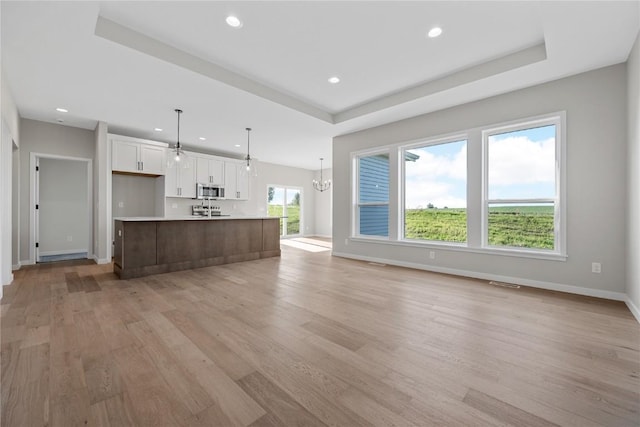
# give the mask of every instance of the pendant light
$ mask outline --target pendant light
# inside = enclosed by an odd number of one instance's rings
[[[175,162],[179,162],[185,158],[186,154],[182,148],[180,142],[179,138],[180,134],[180,116],[183,111],[180,109],[173,110],[176,112],[178,117],[177,122],[177,141],[172,151],[172,156],[173,154]]]
[[[250,155],[250,133],[252,129],[247,127],[248,128],[245,128],[247,132],[247,154],[245,158],[246,164],[246,173],[249,175],[257,175],[256,167]]]
[[[331,184],[331,180],[323,180],[323,168],[322,166],[323,162],[323,158],[320,158],[321,167],[320,170],[320,179],[319,181],[314,179],[312,182],[313,186],[314,189],[320,192],[322,192],[326,191],[330,188]]]

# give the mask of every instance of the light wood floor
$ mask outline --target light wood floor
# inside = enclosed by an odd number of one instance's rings
[[[111,265],[99,266],[77,261],[20,269],[13,284],[5,288],[1,308],[2,426],[72,425],[228,426],[406,425],[635,426],[640,421],[640,327],[623,303],[531,289],[510,289],[491,286],[481,281],[334,258],[326,252],[312,253],[283,245],[282,257],[120,281],[111,272]]]

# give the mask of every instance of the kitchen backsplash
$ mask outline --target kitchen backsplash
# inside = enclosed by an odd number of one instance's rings
[[[165,217],[179,217],[191,215],[192,211],[191,212],[192,205],[198,204],[202,204],[202,200],[174,198],[165,198]],[[227,200],[211,200],[211,206],[220,206],[222,214],[239,215],[250,215],[255,213],[253,212],[249,212],[249,204],[247,201]],[[206,204],[209,202],[205,200],[204,203]]]

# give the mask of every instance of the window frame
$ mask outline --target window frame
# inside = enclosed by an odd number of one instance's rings
[[[351,238],[371,240],[376,240],[389,241],[391,233],[391,226],[388,222],[387,236],[371,235],[366,235],[360,234],[360,207],[365,206],[387,206],[390,215],[390,211],[391,205],[390,201],[391,197],[391,167],[389,169],[389,194],[386,202],[370,202],[360,203],[360,184],[359,180],[360,174],[360,164],[359,159],[365,157],[370,157],[383,154],[387,154],[391,166],[391,148],[387,146],[369,150],[365,150],[351,153],[352,171],[353,169],[352,180],[352,213]]]
[[[566,166],[565,162],[566,132],[566,113],[563,111],[499,124],[483,128],[481,132],[482,136],[482,181],[481,216],[481,248],[492,251],[527,254],[543,254],[558,255],[566,258]],[[555,197],[551,198],[519,199],[489,199],[489,138],[494,135],[531,129],[555,124]],[[553,203],[554,209],[554,250],[536,248],[525,248],[509,246],[498,246],[489,244],[489,206],[496,203],[501,204],[530,203]]]
[[[430,136],[395,142],[367,149],[352,151],[350,155],[351,165],[351,225],[348,240],[364,244],[381,244],[396,247],[407,247],[456,252],[558,261],[568,260],[567,247],[566,147],[567,143],[566,126],[566,111],[557,111],[549,113],[502,122],[474,126],[451,132]],[[554,238],[555,250],[546,249],[491,246],[485,243],[488,239],[487,187],[488,181],[486,140],[485,135],[526,128],[542,126],[548,124],[556,124],[556,199],[554,217],[554,232],[559,236]],[[405,174],[404,149],[423,146],[430,142],[434,144],[457,141],[463,139],[467,141],[467,243],[424,240],[404,239]],[[388,236],[359,235],[359,158],[378,154],[385,154],[389,156],[389,198],[388,205],[389,213]]]
[[[423,139],[399,146],[400,180],[400,190],[399,217],[399,229],[398,240],[404,242],[420,244],[428,244],[459,247],[468,247],[468,234],[469,222],[468,217],[466,226],[467,234],[467,239],[463,242],[456,242],[407,238],[405,234],[406,228],[405,218],[406,200],[406,164],[405,157],[408,150],[464,141],[468,150],[469,140],[468,133],[457,133],[444,136],[440,136],[435,138]],[[468,183],[468,166],[469,160],[467,156],[467,173],[465,185]],[[464,193],[468,203],[468,188]]]

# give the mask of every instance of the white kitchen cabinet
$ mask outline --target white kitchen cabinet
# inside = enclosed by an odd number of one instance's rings
[[[233,200],[248,200],[249,196],[249,178],[246,170],[246,166],[243,162],[227,161],[226,160],[224,170],[225,168],[225,198]]]
[[[151,175],[164,175],[166,171],[165,165],[166,161],[165,158],[166,144],[158,144],[158,145],[135,141],[133,138],[129,139],[118,139],[112,138],[112,171]]]
[[[196,174],[197,179],[195,180],[199,183],[223,186],[225,177],[224,170],[225,162],[210,156],[203,156],[201,157],[197,157]]]
[[[196,198],[196,169],[197,159],[191,156],[187,156],[179,162],[171,162],[167,169],[165,177],[165,196],[169,197],[192,198]]]

